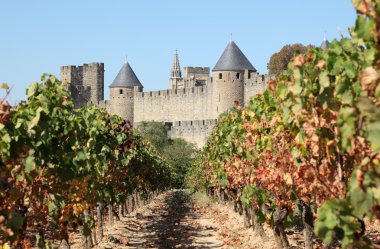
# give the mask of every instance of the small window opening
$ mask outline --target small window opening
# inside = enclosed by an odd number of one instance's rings
[[[219,73],[219,79],[222,79],[222,73]]]
[[[251,79],[251,72],[248,72],[248,79]]]
[[[240,73],[237,73],[236,76],[237,79],[240,79]]]
[[[123,94],[123,90],[121,88],[119,91],[120,94]]]

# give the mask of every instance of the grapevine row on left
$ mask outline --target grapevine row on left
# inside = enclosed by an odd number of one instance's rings
[[[27,101],[22,102],[17,106],[11,107],[3,98],[0,102],[0,247],[6,244],[16,247],[27,247],[34,243],[45,246],[49,244],[41,239],[57,238],[67,244],[68,232],[69,227],[81,226],[83,235],[88,236],[95,223],[92,217],[84,214],[104,204],[110,206],[126,202],[128,197],[136,191],[147,193],[168,188],[173,174],[167,162],[159,155],[153,147],[132,131],[130,123],[117,116],[111,116],[106,111],[93,106],[76,109],[65,86],[52,75],[43,75],[40,83],[33,83],[27,90]]]

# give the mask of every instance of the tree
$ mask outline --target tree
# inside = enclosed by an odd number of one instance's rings
[[[142,121],[136,128],[136,130],[141,134],[143,138],[149,141],[159,152],[163,152],[164,148],[169,145],[169,140],[167,135],[168,131],[168,127],[163,124],[164,123],[153,121]]]
[[[195,145],[184,140],[184,139],[179,138],[171,140],[167,137],[168,127],[161,122],[151,121],[144,121],[139,124],[136,129],[141,135],[145,139],[149,141],[162,155],[167,160],[174,170],[175,176],[173,187],[178,188],[183,186],[185,176],[188,170],[193,163],[197,153],[197,149]]]
[[[174,181],[174,187],[179,188],[183,186],[185,176],[188,170],[193,163],[197,152],[197,147],[193,144],[188,142],[181,138],[178,138],[171,141],[170,145],[164,149],[164,154],[168,160],[170,165],[174,167],[176,175]]]
[[[283,71],[287,69],[287,65],[296,54],[303,54],[309,49],[315,47],[312,45],[308,45],[306,46],[302,44],[297,43],[297,44],[286,45],[278,52],[273,54],[270,59],[268,64],[267,65],[269,75],[276,76],[280,75]]]

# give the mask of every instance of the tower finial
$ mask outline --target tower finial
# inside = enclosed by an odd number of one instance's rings
[[[324,41],[326,41],[327,40],[326,31],[324,33]]]
[[[127,60],[127,56],[125,56],[125,63],[126,65],[128,61]]]
[[[231,31],[230,36],[230,42],[234,41],[233,40],[233,36]]]

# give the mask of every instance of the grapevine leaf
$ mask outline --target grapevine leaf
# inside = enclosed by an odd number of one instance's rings
[[[4,83],[3,82],[0,86],[1,90],[2,89],[8,90],[9,88],[8,84]]]
[[[25,171],[27,174],[34,170],[35,170],[36,164],[35,165],[35,160],[33,156],[28,156],[25,162]]]
[[[27,96],[30,97],[34,95],[38,88],[38,84],[35,82],[31,84],[27,90]]]

